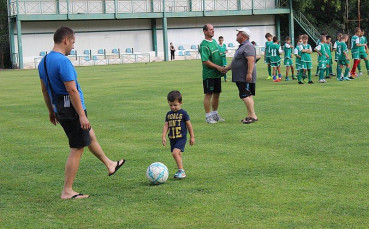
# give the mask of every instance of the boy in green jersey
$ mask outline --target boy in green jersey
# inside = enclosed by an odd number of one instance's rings
[[[358,65],[360,62],[360,56],[359,47],[364,46],[366,46],[366,44],[360,44],[360,40],[359,36],[361,35],[361,29],[357,27],[356,29],[355,27],[355,35],[352,37],[351,42],[351,51],[354,62],[353,66],[351,70],[351,77],[356,76],[356,69]]]
[[[326,41],[325,46],[326,44],[326,50],[329,57],[328,57],[327,61],[326,78],[332,78],[329,76],[333,76],[335,75],[332,70],[333,61],[332,58],[332,47],[331,36],[326,36]]]
[[[295,58],[295,62],[297,74],[297,77],[300,73],[301,69],[301,53],[300,46],[302,43],[302,38],[301,34],[298,38],[295,49],[294,50]]]
[[[359,36],[360,42],[360,44],[365,44],[366,46],[360,46],[359,49],[360,60],[358,65],[359,75],[359,76],[363,75],[361,69],[361,64],[360,66],[361,59],[364,59],[366,67],[369,76],[369,62],[367,53],[367,40],[365,36],[364,35],[364,30],[361,30],[361,35]]]
[[[203,27],[205,38],[200,45],[200,51],[203,70],[202,72],[204,95],[204,100],[203,102],[206,115],[205,119],[208,124],[213,124],[224,121],[219,115],[217,109],[218,109],[220,93],[221,93],[221,78],[223,74],[224,69],[217,43],[215,39],[213,39],[214,33],[214,27],[210,24],[208,24]],[[210,110],[212,106],[213,111]]]
[[[218,39],[218,47],[221,57],[222,62],[222,66],[227,66],[227,62],[226,55],[228,52],[226,44],[224,44],[224,40],[223,36],[220,36]],[[224,81],[227,82],[227,76],[228,75],[224,74]]]
[[[296,79],[294,75],[294,69],[292,57],[293,44],[292,46],[290,37],[287,36],[285,40],[286,42],[284,46],[284,64],[286,67],[286,81],[289,81],[290,79],[288,76],[289,70],[291,67],[292,79],[294,80]]]
[[[272,79],[271,71],[270,56],[270,45],[274,44],[273,43],[272,38],[273,40],[273,36],[269,33],[266,33],[265,37],[267,40],[265,44],[265,51],[264,60],[267,65],[268,69],[268,74],[270,75],[266,78],[268,79]]]
[[[316,72],[315,76],[319,76],[319,70],[320,72],[319,64],[319,60],[318,62],[318,66],[317,64]],[[321,44],[321,38],[319,38],[316,43],[317,46]],[[322,32],[321,35],[322,36],[327,36],[327,33],[326,32]],[[318,56],[319,58],[319,55]]]
[[[348,35],[347,34],[343,34],[340,41],[337,45],[337,49],[336,51],[338,56],[337,75],[337,80],[339,81],[348,80],[346,81],[352,80],[349,78],[350,64],[349,65],[350,61],[348,54],[348,49],[346,43],[348,39]],[[342,72],[342,70],[345,65],[346,67],[344,77],[341,76]]]
[[[303,43],[300,45],[301,53],[301,59],[302,67],[303,71],[301,69],[298,78],[298,82],[299,84],[303,84],[302,80],[301,79],[304,71],[306,73],[307,71],[308,75],[308,84],[314,84],[311,78],[311,70],[312,66],[311,57],[312,49],[310,45],[308,43],[308,37],[305,33],[302,37],[302,39]]]
[[[337,64],[338,60],[337,47],[337,46],[340,41],[341,37],[342,37],[342,33],[338,33],[336,39],[336,40],[333,46],[333,50],[335,54],[335,55],[334,59]],[[339,67],[338,63],[337,65],[337,69]],[[333,69],[333,66],[332,67]]]
[[[324,75],[326,71],[327,64],[327,60],[329,57],[327,52],[325,42],[326,44],[326,36],[322,35],[321,34],[320,43],[314,50],[318,53],[318,58],[319,76],[319,83],[326,83],[326,80],[324,79]]]
[[[273,44],[269,46],[270,50],[270,59],[271,67],[273,67],[273,80],[274,82],[278,82],[281,81],[281,74],[280,65],[281,59],[280,54],[284,52],[283,51],[278,43],[278,37],[274,36],[273,39]],[[278,78],[276,74],[278,70]]]

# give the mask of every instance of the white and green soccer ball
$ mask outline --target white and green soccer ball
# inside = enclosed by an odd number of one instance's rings
[[[159,162],[154,162],[147,168],[146,175],[151,184],[161,184],[166,182],[169,174],[168,169],[163,163]]]

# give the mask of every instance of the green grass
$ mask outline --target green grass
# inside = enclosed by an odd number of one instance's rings
[[[207,125],[204,120],[202,83],[200,60],[175,62],[87,67],[76,68],[84,92],[90,121],[106,154],[113,159],[127,158],[127,164],[114,177],[108,177],[105,167],[86,149],[74,185],[75,190],[91,195],[90,199],[67,201],[59,199],[64,177],[64,165],[69,151],[67,141],[61,126],[55,127],[48,122],[48,114],[42,98],[37,70],[0,71],[0,173],[0,228],[297,228],[365,228],[369,223],[368,103],[367,92],[369,77],[364,76],[350,82],[338,82],[333,79],[326,84],[318,84],[316,76],[314,85],[297,85],[296,81],[275,83],[266,80],[266,69],[263,63],[258,63],[258,76],[255,108],[260,121],[251,125],[243,125],[238,121],[247,114],[234,83],[224,83],[219,112],[227,121],[214,125]],[[167,92],[175,89],[181,90],[184,98],[182,108],[188,111],[195,131],[196,143],[192,148],[187,144],[184,156],[184,164],[188,178],[179,182],[170,178],[165,185],[150,186],[145,176],[146,167],[152,162],[160,161],[167,165],[171,178],[176,170],[169,148],[161,146],[161,133],[165,114],[169,109],[166,99]]]

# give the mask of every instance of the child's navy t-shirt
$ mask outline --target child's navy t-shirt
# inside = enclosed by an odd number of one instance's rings
[[[187,137],[187,132],[186,121],[190,120],[189,116],[185,110],[181,109],[177,112],[169,111],[166,115],[165,121],[168,122],[168,136],[170,140],[186,139]]]

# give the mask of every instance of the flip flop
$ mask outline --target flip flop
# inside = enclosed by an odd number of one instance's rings
[[[246,119],[246,120],[241,123],[246,124],[250,124],[255,122],[259,120],[254,118],[249,117],[247,118]]]
[[[76,197],[83,196],[85,195],[81,193],[80,193],[77,194],[72,196],[70,199],[85,199],[83,198],[78,198]],[[88,198],[90,197],[86,197],[84,198]]]
[[[117,172],[119,168],[123,166],[126,161],[124,158],[123,161],[120,165],[119,162],[121,161],[117,161],[117,166],[115,167],[115,171],[107,175],[110,176],[111,176]]]

